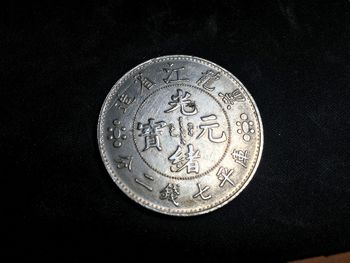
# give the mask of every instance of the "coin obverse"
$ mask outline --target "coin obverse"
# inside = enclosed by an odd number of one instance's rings
[[[169,215],[188,216],[203,214],[221,207],[236,197],[247,185],[256,171],[261,157],[263,146],[263,127],[258,109],[252,97],[240,81],[228,71],[213,63],[197,57],[178,55],[154,58],[139,65],[124,75],[112,88],[103,104],[98,121],[98,143],[103,162],[110,176],[121,190],[130,198],[149,209]]]

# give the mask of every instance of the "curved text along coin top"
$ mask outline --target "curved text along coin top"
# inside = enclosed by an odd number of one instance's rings
[[[106,98],[101,111],[98,124],[98,142],[102,158],[108,172],[117,185],[131,198],[142,205],[155,211],[171,215],[185,216],[201,214],[212,211],[224,205],[234,198],[242,191],[252,178],[260,161],[263,145],[263,130],[259,112],[251,96],[243,85],[232,74],[215,64],[200,58],[176,55],[156,58],[143,63],[125,74],[114,86]]]

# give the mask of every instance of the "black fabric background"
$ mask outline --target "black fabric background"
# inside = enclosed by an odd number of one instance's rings
[[[104,4],[34,4],[27,6],[13,4],[2,8],[0,38],[1,51],[0,66],[3,122],[1,126],[2,150],[6,155],[1,180],[5,195],[2,199],[6,223],[2,224],[1,231],[7,245],[15,250],[12,256],[46,256],[50,259],[86,256],[99,258],[111,253],[117,261],[121,254],[128,254],[129,260],[138,257],[154,259],[180,259],[182,255],[200,258],[212,256],[252,257],[261,256],[278,261],[342,252],[350,249],[350,198],[349,155],[350,1],[224,1],[164,1],[157,3],[126,1],[110,1]],[[244,191],[233,202],[210,214],[189,218],[168,217],[148,210],[131,201],[117,188],[109,177],[100,158],[96,138],[96,128],[99,111],[104,99],[114,83],[131,68],[150,58],[172,54],[182,54],[198,56],[217,63],[237,76],[253,95],[261,113],[265,134],[265,144],[261,163],[255,177]]]

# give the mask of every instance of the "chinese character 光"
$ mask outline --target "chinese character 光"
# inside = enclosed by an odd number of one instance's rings
[[[187,146],[188,150],[187,153],[184,154],[181,147],[179,146],[178,145],[177,149],[173,155],[171,155],[168,159],[172,162],[171,171],[174,172],[178,172],[186,168],[187,169],[187,173],[193,173],[191,172],[198,173],[199,171],[199,164],[197,160],[200,158],[199,150],[195,151],[194,151],[192,143]]]
[[[174,111],[180,108],[180,111],[182,115],[188,116],[195,115],[198,111],[195,102],[190,99],[191,95],[190,93],[186,92],[184,94],[183,90],[179,89],[178,89],[176,95],[172,95],[171,98],[172,102],[171,100],[168,104],[172,107],[163,112],[168,113],[169,113]]]
[[[147,124],[138,123],[137,130],[141,130],[141,134],[138,136],[144,136],[145,138],[145,146],[143,150],[141,151],[145,151],[152,147],[157,148],[158,151],[161,151],[162,149],[159,136],[162,134],[162,128],[166,127],[166,122],[162,121],[155,122],[153,118],[149,118]]]
[[[212,123],[206,123],[212,121],[213,121],[217,119],[216,115],[211,115],[207,116],[201,117],[201,119],[204,123],[198,126],[202,129],[200,133],[197,137],[198,138],[202,137],[206,132],[208,135],[209,142],[210,141],[216,143],[220,143],[226,141],[226,135],[224,131],[222,133],[220,137],[214,137],[213,132],[214,134],[214,128],[218,128],[220,126],[218,122]]]
[[[168,183],[166,187],[160,191],[160,199],[163,200],[167,200],[172,202],[175,206],[179,206],[179,203],[176,202],[176,200],[180,194],[180,189],[178,184],[174,184]]]

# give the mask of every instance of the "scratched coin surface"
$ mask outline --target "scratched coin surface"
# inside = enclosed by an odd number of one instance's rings
[[[261,157],[263,146],[263,130],[260,115],[256,105],[250,94],[240,81],[228,71],[213,63],[197,57],[178,55],[156,58],[142,63],[124,75],[111,89],[101,109],[98,124],[98,143],[103,162],[110,176],[123,192],[141,205],[158,212],[171,215],[184,216],[197,215],[209,212],[221,207],[236,197],[247,185],[255,173]]]

